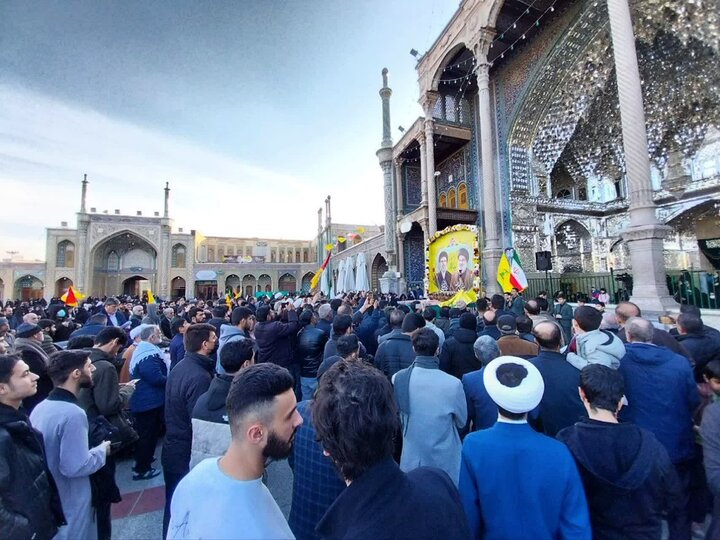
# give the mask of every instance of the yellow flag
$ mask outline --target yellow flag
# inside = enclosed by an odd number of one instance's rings
[[[512,273],[511,265],[510,264],[505,253],[503,253],[501,257],[500,261],[498,265],[497,277],[497,281],[504,293],[505,292],[509,292],[513,287],[510,280]]]
[[[326,252],[327,251],[332,251],[334,247],[334,244],[330,243],[329,243],[325,245]]]
[[[356,228],[358,229],[356,230],[361,234],[365,232],[365,228],[361,226],[361,227]]]
[[[346,238],[342,236],[338,236],[337,239],[339,243],[344,243],[346,242]]]
[[[232,309],[232,305],[233,306],[230,294],[226,294],[226,304],[228,308],[228,309]]]
[[[156,302],[156,301],[152,292],[149,288],[147,292],[148,303],[151,304],[155,304]]]

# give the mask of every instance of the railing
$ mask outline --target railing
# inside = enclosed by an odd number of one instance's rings
[[[557,274],[549,273],[546,277],[538,273],[528,277],[528,288],[525,294],[526,298],[535,298],[540,291],[547,291],[549,295],[554,295],[561,291],[570,302],[575,302],[579,299],[591,299],[593,290],[605,289],[610,296],[610,303],[616,303],[620,301],[627,300],[632,292],[632,276],[625,273],[608,272],[610,273]]]
[[[669,274],[666,278],[669,291],[678,303],[695,305],[701,308],[712,309],[720,309],[720,272],[688,271],[682,271]]]
[[[549,273],[547,277],[537,274],[528,275],[528,288],[525,294],[526,298],[535,298],[540,291],[544,290],[553,295],[561,290],[571,303],[583,297],[589,298],[594,288],[605,288],[610,295],[610,303],[617,303],[628,299],[632,293],[633,280],[630,274],[622,272],[612,272],[608,273],[556,274]],[[678,303],[695,305],[704,309],[720,309],[720,272],[688,271],[671,271],[666,276],[668,292]]]

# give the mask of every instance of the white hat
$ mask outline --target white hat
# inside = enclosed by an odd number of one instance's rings
[[[134,341],[140,334],[144,329],[150,327],[154,326],[156,325],[148,324],[140,324],[130,331],[130,338]]]
[[[532,411],[540,402],[544,392],[544,381],[538,369],[530,362],[524,359],[512,356],[502,356],[493,360],[484,368],[483,381],[486,389],[491,398],[498,406],[507,411],[518,414]],[[527,374],[518,385],[513,387],[505,385],[498,380],[497,375],[498,368],[508,364],[516,364],[526,369]]]

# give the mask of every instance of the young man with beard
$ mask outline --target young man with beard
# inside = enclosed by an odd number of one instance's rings
[[[211,538],[216,539],[282,539],[294,537],[280,509],[262,480],[266,459],[283,459],[291,453],[295,433],[303,421],[296,408],[296,399],[293,391],[294,381],[288,370],[273,363],[264,363],[251,366],[239,372],[233,381],[227,400],[227,408],[232,438],[230,447],[223,457],[205,459],[180,481],[172,498],[170,522],[167,539]]]
[[[53,537],[64,520],[56,486],[47,468],[42,442],[42,436],[31,426],[28,418],[21,406],[22,400],[36,393],[38,376],[32,372],[19,355],[1,355],[0,360],[0,537],[8,539],[23,538],[49,539]]]
[[[78,350],[58,351],[49,357],[48,373],[55,387],[46,399],[35,407],[30,417],[33,426],[43,434],[48,467],[57,485],[67,525],[59,529],[56,540],[73,539],[97,539],[97,526],[94,520],[90,480],[90,475],[104,466],[110,447],[110,441],[105,441],[93,448],[88,447],[88,420],[86,414],[78,404],[77,397],[81,388],[92,388],[92,374],[94,370],[88,351]]]

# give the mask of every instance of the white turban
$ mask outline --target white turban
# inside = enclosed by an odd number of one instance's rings
[[[144,329],[156,325],[146,324],[141,324],[136,327],[130,331],[130,338],[134,341],[140,334]]]
[[[544,392],[544,381],[538,369],[530,361],[512,356],[502,356],[493,360],[484,368],[483,379],[486,389],[492,400],[500,407],[509,412],[518,414],[528,412],[534,409],[540,402]],[[499,367],[506,364],[517,364],[527,369],[527,375],[517,387],[506,386],[497,379],[497,371]]]

